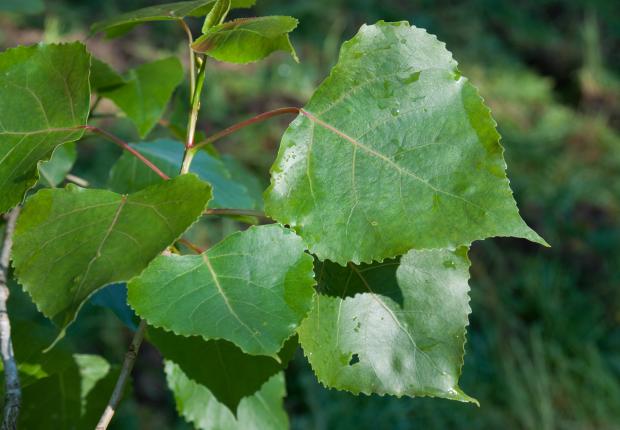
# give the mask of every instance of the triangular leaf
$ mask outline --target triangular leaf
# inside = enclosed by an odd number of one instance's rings
[[[225,208],[252,209],[261,203],[250,196],[248,191],[244,185],[234,180],[223,161],[202,150],[197,152],[193,159],[190,171],[197,174],[200,178],[210,183],[213,189],[213,198],[209,204],[209,208]],[[156,183],[160,183],[163,179],[129,153],[123,153],[111,170],[108,185],[114,191],[123,193],[134,192]],[[180,170],[184,152],[184,147],[182,143],[171,139],[158,139],[158,140],[130,145],[151,161],[165,173],[171,177],[176,176]]]
[[[463,363],[465,336],[470,310],[468,293],[469,263],[466,247],[454,251],[446,250],[410,251],[398,261],[392,260],[368,265],[343,267],[330,262],[317,263],[318,292],[311,312],[298,331],[300,342],[317,377],[325,386],[355,393],[440,397],[463,401],[476,402],[459,389],[458,381]]]
[[[287,35],[297,27],[298,21],[294,18],[286,16],[267,16],[265,17],[236,19],[210,28],[206,33],[195,41],[192,47],[196,52],[204,53],[220,61],[243,64],[258,61],[277,51],[289,52],[296,62],[298,59],[296,53]]]
[[[155,327],[161,327],[181,335],[199,335],[206,339],[225,339],[235,344],[248,354],[276,356],[283,344],[293,333],[310,308],[314,282],[311,257],[305,253],[302,240],[291,231],[278,225],[268,225],[248,228],[245,232],[234,233],[201,255],[163,256],[156,258],[143,273],[128,284],[128,300],[138,315]]]
[[[202,213],[211,195],[209,186],[194,175],[184,175],[128,196],[120,195],[109,191],[83,189],[70,185],[63,189],[49,189],[40,191],[27,201],[17,223],[14,237],[13,262],[16,277],[44,315],[51,319],[64,331],[73,320],[85,300],[96,290],[107,284],[128,280],[142,271],[150,261],[178,238]]]
[[[271,185],[264,196],[267,215],[296,230],[318,257],[343,264],[375,261],[400,255],[412,248],[438,248],[467,245],[476,240],[494,236],[514,236],[545,243],[520,217],[505,172],[506,168],[493,119],[476,90],[458,71],[451,55],[435,37],[405,23],[381,23],[363,27],[355,37],[344,44],[337,64],[284,135],[277,158],[272,168]]]
[[[159,121],[176,87],[182,82],[184,75],[182,66],[178,59],[173,57],[144,64],[129,72],[125,84],[108,89],[99,89],[99,95],[111,99],[127,116],[136,126],[141,137],[145,137]]]
[[[148,338],[160,351],[165,358],[180,366],[183,371],[190,379],[208,388],[218,401],[235,412],[240,401],[245,397],[255,394],[270,377],[284,369],[292,357],[297,347],[297,339],[293,338],[285,343],[284,347],[278,354],[279,362],[269,357],[247,355],[230,342],[219,340],[206,341],[202,338],[197,336],[188,337],[178,336],[160,329],[155,329],[151,327],[148,331]]]
[[[0,160],[0,214],[20,202],[28,190],[36,184],[38,175],[37,163],[48,160],[56,147],[64,143],[78,140],[85,131],[80,127],[85,125],[88,117],[90,96],[89,79],[90,56],[81,42],[61,45],[37,45],[10,49],[0,54]]]
[[[123,85],[127,83],[126,79],[122,77],[119,73],[106,63],[94,57],[92,59],[90,77],[90,83],[92,91],[97,92],[105,90],[109,90]]]
[[[174,395],[179,414],[192,423],[200,430],[284,430],[289,428],[287,414],[283,407],[283,399],[286,394],[283,373],[275,375],[255,394],[242,400],[239,406],[236,418],[226,406],[218,402],[207,388],[189,379],[177,365],[169,361],[165,361],[165,370],[168,384]]]
[[[186,1],[156,5],[122,14],[94,24],[91,28],[92,33],[105,32],[107,37],[116,37],[124,34],[140,23],[155,21],[180,20],[188,16],[197,17],[207,15],[217,1],[215,0],[197,0],[195,1]],[[232,0],[231,5],[232,8],[248,8],[254,5],[255,0]]]

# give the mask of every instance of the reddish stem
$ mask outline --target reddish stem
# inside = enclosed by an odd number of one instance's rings
[[[196,253],[201,254],[206,251],[205,250],[205,249],[198,246],[183,238],[182,238],[178,240],[178,241],[186,246]]]
[[[129,152],[137,158],[158,175],[163,179],[166,180],[170,179],[169,176],[162,172],[158,167],[145,157],[133,148],[126,142],[114,135],[104,130],[91,125],[82,126],[84,129],[94,133],[98,134],[121,147]]]
[[[231,126],[209,137],[197,144],[193,145],[193,148],[196,149],[209,144],[250,125],[261,122],[276,116],[288,114],[299,114],[302,110],[296,107],[285,107],[259,114],[254,117]]]

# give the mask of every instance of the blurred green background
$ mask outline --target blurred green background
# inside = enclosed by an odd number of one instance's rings
[[[235,15],[288,14],[302,21],[292,36],[302,62],[297,65],[284,55],[274,55],[266,62],[242,67],[211,63],[199,129],[210,133],[265,110],[288,105],[302,106],[336,60],[340,43],[353,35],[361,24],[379,20],[407,20],[436,34],[454,54],[464,74],[476,84],[491,107],[503,138],[512,186],[523,216],[553,247],[547,250],[520,240],[494,239],[474,244],[472,252],[472,311],[461,387],[481,402],[480,408],[445,400],[354,396],[322,388],[317,382],[300,352],[287,372],[287,405],[293,429],[620,429],[620,54],[620,3],[616,0],[520,0],[408,1],[400,0],[261,0],[255,8]],[[86,38],[89,24],[117,13],[157,3],[151,0],[0,0],[0,47]],[[132,429],[190,428],[175,413],[172,397],[166,388],[158,351],[147,345],[139,356],[131,400],[126,401],[113,428]],[[186,58],[186,45],[181,28],[170,22],[141,26],[123,38],[111,41],[93,37],[86,42],[94,53],[121,70],[174,53]],[[79,352],[100,354],[119,364],[131,334],[109,309],[86,307],[68,336]],[[286,119],[250,127],[218,144],[218,151],[240,158],[265,184]],[[109,144],[91,138],[79,146],[79,160],[74,172],[96,186],[103,186],[119,151]],[[206,225],[210,244],[238,226],[227,220]],[[137,140],[128,122],[102,122],[129,140]],[[198,33],[201,22],[195,21],[191,26]]]

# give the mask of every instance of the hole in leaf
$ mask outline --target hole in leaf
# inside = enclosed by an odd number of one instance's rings
[[[359,362],[359,355],[357,354],[353,354],[348,364],[351,366]]]

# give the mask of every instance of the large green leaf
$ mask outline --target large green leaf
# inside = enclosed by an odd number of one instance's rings
[[[37,165],[40,161],[49,159],[56,147],[63,143],[78,140],[83,134],[84,130],[78,127],[85,125],[88,116],[90,95],[89,78],[90,56],[81,42],[61,45],[37,45],[10,49],[0,54],[0,214],[20,202],[27,191],[36,184],[38,173]]]
[[[188,378],[179,367],[172,362],[166,360],[165,369],[168,384],[174,395],[178,412],[198,429],[205,430],[284,430],[289,428],[287,415],[283,407],[283,399],[286,393],[283,374],[277,374],[264,384],[260,391],[249,397],[243,399],[240,404],[236,416],[224,405],[218,402],[212,394],[206,387],[195,382]]]
[[[156,258],[143,273],[128,284],[128,301],[138,315],[155,327],[161,327],[181,335],[199,335],[207,339],[225,339],[235,344],[248,354],[275,356],[282,347],[285,340],[292,336],[311,305],[313,278],[312,258],[304,252],[302,240],[291,231],[278,225],[265,225],[234,233],[201,255],[163,256]]]
[[[176,87],[183,81],[184,73],[180,62],[175,56],[141,65],[135,69],[130,70],[124,84],[116,86],[110,89],[101,89],[97,92],[102,96],[111,99],[127,116],[136,126],[141,137],[145,137],[152,129],[161,117]],[[110,79],[112,75],[103,75]]]
[[[49,161],[41,162],[39,166],[40,184],[50,187],[55,187],[63,181],[72,168],[77,158],[77,152],[75,142],[71,142],[57,147]]]
[[[337,64],[284,135],[265,198],[266,212],[275,219],[294,228],[318,257],[338,262],[369,262],[403,254],[410,249],[439,248],[467,245],[475,240],[493,236],[515,236],[545,242],[521,220],[510,189],[495,123],[475,88],[459,72],[451,55],[435,37],[404,22],[363,26],[355,37],[344,44]]]
[[[217,1],[215,0],[197,0],[195,1],[186,1],[156,5],[133,11],[116,16],[104,21],[98,22],[91,27],[91,31],[94,33],[105,31],[107,37],[115,37],[124,34],[137,25],[145,22],[158,21],[179,20],[189,16],[196,17],[207,15]],[[247,8],[254,5],[255,0],[232,0],[231,5],[232,8]]]
[[[278,362],[271,357],[259,356],[252,356],[245,354],[232,343],[221,340],[212,340],[206,341],[198,336],[186,337],[178,336],[160,329],[155,329],[151,327],[148,331],[148,338],[160,351],[165,358],[177,364],[190,379],[204,386],[223,404],[235,412],[241,399],[257,392],[260,388],[270,377],[284,369],[292,357],[297,347],[297,341],[296,337],[286,342],[283,348],[278,354]]]
[[[193,159],[190,171],[197,174],[200,178],[210,183],[213,189],[213,198],[209,204],[210,208],[229,208],[252,209],[261,204],[255,198],[250,196],[248,189],[241,183],[234,180],[223,161],[211,155],[205,151],[199,151]],[[123,193],[134,192],[153,184],[161,182],[161,178],[131,154],[124,152],[111,170],[108,185],[112,190]],[[180,170],[183,158],[184,148],[183,144],[177,141],[169,139],[157,139],[159,140],[130,145],[151,161],[165,173],[171,177],[176,176]]]
[[[255,18],[241,18],[212,27],[202,36],[195,41],[192,47],[195,51],[204,53],[220,61],[235,63],[249,63],[263,59],[273,52],[278,51],[289,52],[296,62],[298,59],[296,53],[287,35],[297,27],[298,21],[294,18],[286,16],[267,16]]]
[[[465,336],[470,310],[468,293],[469,263],[466,247],[455,250],[412,250],[401,258],[400,265],[395,259],[369,265],[343,267],[331,262],[318,263],[319,292],[311,312],[298,331],[300,343],[319,380],[327,386],[356,393],[440,397],[463,401],[476,401],[459,390],[458,381],[463,363]]]
[[[141,272],[151,260],[177,239],[202,213],[211,195],[209,186],[194,175],[184,175],[128,196],[104,190],[89,190],[70,185],[63,189],[48,189],[40,191],[27,201],[18,220],[14,237],[13,260],[16,277],[44,315],[53,320],[63,331],[74,319],[83,302],[95,291],[107,284],[127,280]]]

